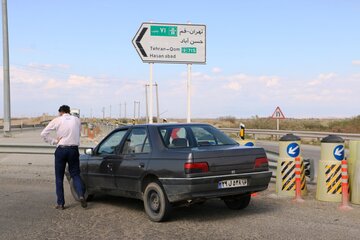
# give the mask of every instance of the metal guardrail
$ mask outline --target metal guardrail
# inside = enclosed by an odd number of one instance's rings
[[[34,124],[36,125],[17,125],[11,126],[11,132],[15,132],[28,131],[40,129],[43,129],[44,127],[45,126],[38,124]],[[3,128],[3,126],[0,126],[0,132]]]
[[[54,154],[54,152],[56,148],[56,146],[47,145],[41,144],[0,144],[0,153],[15,154]],[[79,146],[79,151],[83,153],[84,149],[91,147],[89,146]]]
[[[43,128],[51,121],[49,120],[45,121],[40,122],[42,123],[34,124],[23,124],[11,125],[11,131],[15,131],[30,130],[42,129]],[[2,125],[0,125],[0,130],[4,129],[4,126]],[[80,124],[85,125],[87,124],[87,122],[83,122]]]
[[[250,134],[254,135],[255,140],[256,139],[258,134],[259,135],[280,136],[282,136],[291,133],[297,136],[305,138],[309,138],[320,139],[328,136],[329,135],[336,135],[343,138],[345,140],[359,140],[360,138],[360,134],[346,133],[324,132],[299,131],[284,130],[280,130],[258,129],[246,129],[246,134]],[[223,132],[230,133],[239,133],[240,129],[241,128],[220,128]]]

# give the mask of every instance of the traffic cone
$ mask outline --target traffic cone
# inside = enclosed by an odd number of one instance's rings
[[[340,210],[349,210],[353,209],[349,204],[349,198],[348,179],[348,175],[347,164],[347,160],[345,159],[341,161],[342,171],[342,202],[340,206],[339,207]]]
[[[293,201],[300,203],[304,202],[304,199],[302,199],[301,194],[301,162],[300,157],[296,157],[295,160],[295,199],[294,197]]]

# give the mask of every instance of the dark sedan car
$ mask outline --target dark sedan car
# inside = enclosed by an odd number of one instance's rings
[[[102,193],[139,199],[143,200],[146,213],[152,221],[162,221],[168,216],[172,207],[199,202],[203,202],[211,198],[221,198],[230,209],[241,209],[247,207],[251,198],[251,193],[265,190],[268,186],[272,174],[268,169],[268,161],[264,149],[256,147],[243,147],[213,126],[205,124],[145,124],[121,127],[113,131],[106,137],[93,149],[87,149],[80,159],[81,173],[86,188],[87,198],[91,198],[97,193]]]

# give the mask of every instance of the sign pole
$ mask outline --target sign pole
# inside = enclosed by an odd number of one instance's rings
[[[145,88],[145,94],[146,108],[146,122],[150,121],[149,120],[149,116],[148,103],[148,98],[147,89],[148,85],[146,83]]]
[[[191,121],[191,64],[187,64],[187,123],[190,123]]]
[[[156,91],[156,104],[157,108],[156,106],[157,110],[157,123],[160,123],[160,115],[159,104],[158,89],[158,85],[159,84],[155,83]]]
[[[8,28],[7,5],[7,0],[2,0],[2,19],[3,41],[3,64],[4,96],[4,126],[3,128],[5,137],[10,137],[11,135],[11,121],[10,98],[10,78],[9,55],[9,51],[8,32]]]
[[[280,119],[285,119],[285,117],[279,106],[277,106],[271,118],[276,119],[277,121],[277,130],[278,132],[280,128],[279,127]]]
[[[150,68],[150,72],[149,89],[149,123],[153,123],[153,63],[149,63]]]

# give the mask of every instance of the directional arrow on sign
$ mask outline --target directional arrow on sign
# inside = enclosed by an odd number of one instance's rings
[[[300,146],[297,146],[293,148],[291,147],[290,147],[288,152],[289,152],[290,155],[292,155],[296,154],[296,152],[299,147]]]
[[[340,148],[336,148],[335,151],[334,155],[341,157],[343,155],[344,147]]]
[[[146,57],[147,57],[147,55],[142,45],[141,46],[141,41],[145,33],[148,29],[149,28],[146,27],[142,28],[142,29],[140,33],[136,39],[135,43],[138,48],[143,56]]]

